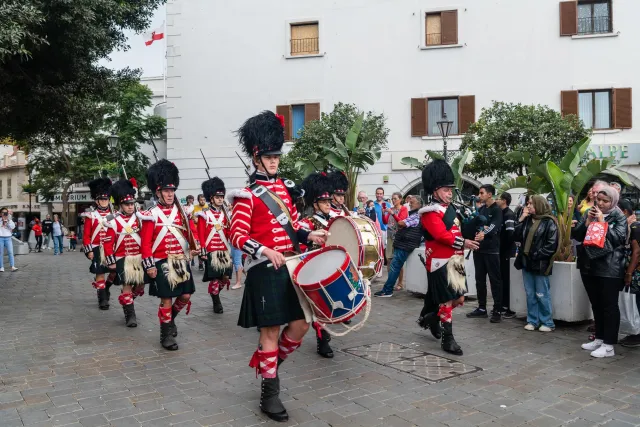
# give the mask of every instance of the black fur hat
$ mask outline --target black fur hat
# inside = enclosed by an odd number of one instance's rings
[[[135,202],[135,197],[136,192],[132,184],[129,180],[121,179],[114,183],[111,187],[111,194],[116,204],[126,203],[131,202]]]
[[[253,158],[254,155],[277,155],[282,154],[281,150],[284,143],[284,117],[277,115],[270,111],[263,111],[262,113],[250,118],[238,129],[237,133],[242,149],[248,157]]]
[[[177,189],[180,181],[178,168],[171,162],[165,159],[162,159],[150,166],[147,172],[147,188],[154,193],[159,190],[164,189]]]
[[[342,171],[337,170],[330,173],[329,177],[332,187],[332,194],[345,195],[349,188],[349,182],[346,174]]]
[[[203,182],[201,187],[203,193],[206,200],[209,201],[215,196],[225,196],[226,191],[224,182],[218,177],[214,177]]]
[[[111,194],[111,189],[112,181],[108,178],[98,178],[89,182],[90,194],[92,199],[96,200],[101,199],[109,199]]]
[[[442,187],[455,187],[455,180],[453,172],[451,168],[445,160],[435,159],[425,166],[422,172],[422,181],[425,194],[430,195],[436,190]]]
[[[331,194],[332,188],[331,181],[325,172],[317,172],[311,174],[304,179],[301,185],[305,192],[305,204],[308,206],[313,206],[313,203],[323,200],[329,200],[332,198]]]

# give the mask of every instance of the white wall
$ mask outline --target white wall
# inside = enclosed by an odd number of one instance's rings
[[[617,37],[578,39],[559,36],[559,0],[340,0],[285,0],[280,2],[203,0],[173,0],[167,4],[168,47],[168,156],[181,168],[181,193],[195,192],[205,176],[198,149],[202,147],[216,173],[227,181],[227,187],[243,185],[243,170],[231,147],[237,147],[233,132],[247,118],[264,109],[275,110],[276,105],[312,101],[320,102],[322,111],[329,112],[336,101],[354,103],[362,109],[385,113],[390,130],[389,151],[360,181],[360,186],[370,192],[382,183],[382,175],[391,175],[386,191],[402,190],[419,176],[416,171],[391,171],[391,158],[405,155],[398,152],[442,148],[438,138],[411,138],[410,133],[410,98],[443,95],[476,95],[476,116],[494,100],[548,105],[559,110],[561,90],[637,86],[640,56],[636,54],[640,31],[636,21],[640,13],[640,2],[636,0],[613,0],[613,24]],[[424,10],[439,8],[459,10],[459,48],[420,50]],[[287,21],[320,19],[321,57],[286,59],[288,38]],[[640,107],[634,111],[635,129],[595,135],[594,143],[640,143]],[[456,148],[460,140],[453,138],[449,148]]]

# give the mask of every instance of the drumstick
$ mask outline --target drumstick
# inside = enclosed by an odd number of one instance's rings
[[[313,253],[322,250],[322,248],[318,249],[306,252],[288,257],[285,257],[285,262],[302,257]],[[273,267],[273,265],[274,264],[271,263],[267,264],[267,267]]]

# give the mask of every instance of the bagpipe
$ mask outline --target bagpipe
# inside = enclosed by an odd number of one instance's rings
[[[462,234],[465,239],[474,239],[476,234],[484,231],[485,227],[488,223],[488,219],[484,215],[480,215],[476,206],[477,197],[473,195],[467,197],[470,203],[469,205],[465,204],[464,197],[456,187],[455,192],[457,200],[451,201],[461,222],[461,230]]]

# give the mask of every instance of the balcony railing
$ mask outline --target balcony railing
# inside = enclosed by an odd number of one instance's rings
[[[319,38],[305,38],[303,39],[291,39],[291,55],[293,56],[298,55],[319,54]]]
[[[428,33],[426,36],[426,44],[427,46],[432,45],[440,45],[442,44],[442,40],[441,33]]]
[[[595,17],[578,18],[578,34],[592,34],[607,33],[611,32],[611,24],[609,16],[599,16]]]

